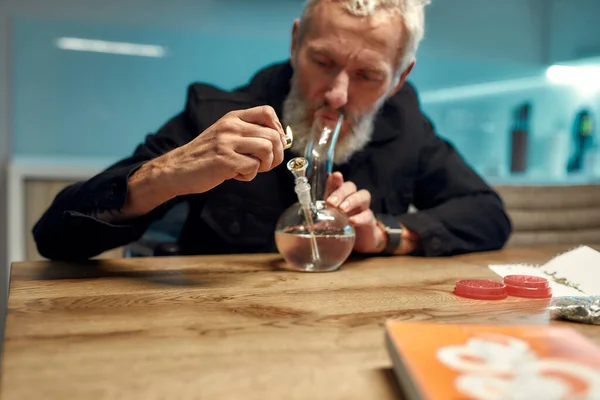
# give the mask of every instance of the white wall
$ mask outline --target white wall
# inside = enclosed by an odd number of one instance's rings
[[[553,63],[600,56],[600,0],[553,0],[551,4],[550,23],[551,28],[549,38],[549,62]]]
[[[279,32],[283,29],[290,32],[292,21],[287,18],[291,10],[301,10],[302,1],[292,0],[252,0],[252,5],[258,12],[248,16],[248,0],[175,0],[168,2],[160,0],[55,0],[51,1],[37,0],[2,0],[10,2],[10,9],[13,15],[39,16],[44,18],[69,19],[108,22],[157,28],[171,28],[179,30],[192,30],[196,31],[207,30],[235,35],[237,30],[245,32],[253,28],[264,32],[266,26],[270,31]]]
[[[452,58],[471,57],[481,60],[489,59],[528,63],[537,63],[542,61],[543,25],[543,9],[549,0],[433,0],[427,11],[427,33],[423,48],[424,55],[441,56]],[[257,8],[257,13],[248,18],[247,0],[176,0],[169,2],[158,0],[104,0],[57,0],[53,1],[33,0],[4,0],[12,14],[38,15],[46,18],[81,19],[143,25],[158,28],[162,27],[198,30],[222,30],[224,25],[228,33],[235,34],[236,28],[245,31],[252,27],[263,31],[266,27],[273,32],[289,32],[291,28],[290,11],[301,10],[303,0],[253,0],[252,5]],[[237,8],[236,4],[246,4]],[[232,24],[224,24],[228,19]]]
[[[543,59],[544,27],[544,7],[548,6],[546,0],[433,0],[428,10],[426,37],[423,46],[423,54],[446,57],[451,59],[464,58],[472,58],[482,61],[495,60],[508,62],[529,63],[541,63]]]

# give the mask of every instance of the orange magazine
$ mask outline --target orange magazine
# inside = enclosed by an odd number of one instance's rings
[[[408,399],[422,400],[455,399],[483,399],[487,400],[538,399],[552,400],[565,399],[585,399],[600,400],[600,346],[570,328],[543,326],[497,326],[389,321],[386,325],[386,341],[394,366],[395,373]]]

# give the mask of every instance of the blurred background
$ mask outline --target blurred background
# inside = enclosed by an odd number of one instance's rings
[[[183,107],[189,83],[201,80],[229,89],[242,85],[262,66],[288,58],[291,25],[302,9],[303,0],[103,0],[1,0],[0,7],[0,252],[1,266],[8,272],[9,261],[39,258],[30,239],[31,227],[61,187],[75,180],[87,178],[118,159],[131,153],[146,134],[153,132]],[[600,181],[600,156],[597,124],[600,108],[600,0],[434,0],[428,9],[426,34],[411,81],[417,87],[424,111],[433,121],[439,134],[451,141],[471,165],[492,184],[559,184]]]

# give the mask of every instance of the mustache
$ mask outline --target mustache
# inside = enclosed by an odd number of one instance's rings
[[[303,154],[306,148],[307,144],[312,138],[311,123],[312,117],[317,110],[336,113],[343,112],[346,122],[350,122],[349,130],[343,137],[339,138],[334,155],[334,163],[338,165],[347,162],[357,152],[363,149],[369,141],[372,135],[374,126],[373,125],[374,113],[367,113],[363,115],[357,115],[349,111],[347,106],[336,109],[332,108],[324,99],[315,104],[309,104],[307,100],[301,95],[294,79],[292,79],[292,87],[289,94],[285,98],[283,106],[283,119],[284,125],[290,125],[294,131],[294,142],[291,150],[297,154]]]
[[[346,120],[352,124],[356,124],[360,121],[360,117],[349,111],[346,107],[334,108],[330,107],[328,104],[324,103],[310,108],[309,115],[314,115],[318,112],[324,112],[328,114],[332,114],[343,115],[344,120]]]

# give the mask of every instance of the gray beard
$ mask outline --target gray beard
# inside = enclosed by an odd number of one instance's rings
[[[334,152],[333,163],[339,165],[349,161],[352,156],[363,149],[371,139],[374,129],[374,121],[378,111],[380,110],[385,100],[386,95],[382,97],[371,110],[359,117],[350,116],[348,115],[344,116],[351,122],[351,129],[338,139]],[[300,156],[304,156],[306,147],[311,139],[311,127],[307,122],[308,118],[309,108],[307,104],[302,97],[299,90],[297,80],[294,75],[291,81],[291,89],[283,104],[283,120],[284,126],[289,125],[293,131],[293,144],[290,150],[295,154]]]

